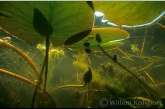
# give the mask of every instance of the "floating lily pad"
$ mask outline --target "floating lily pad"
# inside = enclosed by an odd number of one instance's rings
[[[99,2],[95,1],[97,2],[93,2],[94,6],[94,8],[96,11],[100,11],[104,13],[105,17],[103,18],[118,25],[130,25],[130,26],[142,24],[151,22],[162,13],[165,11],[165,2],[163,1],[127,1],[123,2],[119,1],[115,2],[107,1],[103,2]]]
[[[105,27],[107,28],[92,28],[92,29],[91,33],[82,40],[72,45],[68,46],[66,46],[74,50],[79,51],[79,50],[81,51],[86,49],[87,48],[92,50],[96,50],[96,51],[100,50],[98,46],[99,45],[101,45],[105,50],[113,48],[119,46],[123,45],[123,43],[121,42],[117,42],[113,40],[118,40],[123,39],[129,37],[129,33],[127,31],[117,28]],[[101,42],[98,42],[96,38],[97,36],[98,35],[99,35],[101,40]],[[89,46],[85,46],[84,43],[88,43]],[[109,42],[109,41],[113,41],[114,42]]]
[[[35,1],[37,2],[29,1],[31,2],[26,1],[20,2],[22,1],[16,1],[12,2],[6,1],[8,2],[0,2],[0,26],[5,30],[17,37],[28,42],[34,43],[38,43],[43,42],[45,38],[44,33],[46,33],[41,31],[41,30],[46,27],[43,26],[47,25],[49,29],[44,31],[50,31],[51,34],[50,39],[51,43],[55,46],[59,46],[63,45],[66,40],[71,36],[79,32],[91,29],[93,27],[93,23],[94,17],[92,6],[91,3],[93,2],[78,1],[80,2],[72,1],[74,2],[54,1]],[[36,29],[40,26],[33,27],[34,22],[34,15],[37,14],[36,19],[38,15],[44,17],[40,19],[41,21],[40,25],[44,27],[40,29]],[[46,24],[45,21],[49,21]],[[34,10],[36,9],[37,11]],[[52,27],[53,29],[50,28]]]

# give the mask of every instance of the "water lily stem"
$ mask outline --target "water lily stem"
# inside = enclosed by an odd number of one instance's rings
[[[36,86],[33,94],[31,105],[31,109],[32,107],[33,109],[35,100],[38,90],[38,88]],[[44,60],[40,73],[41,77],[42,75],[44,70],[45,64],[45,57]],[[37,86],[41,88],[42,81],[42,77],[40,81],[39,79],[39,83],[38,81]]]
[[[39,80],[41,78],[39,74],[39,72],[33,61],[23,52],[21,50],[14,46],[9,43],[6,42],[0,39],[0,46],[3,46],[11,49],[17,53],[21,56],[22,56],[25,61],[27,61],[32,68],[36,74]]]
[[[48,69],[48,65],[49,51],[49,44],[50,46],[49,36],[46,36],[46,49],[45,62],[45,80],[44,87],[44,91],[46,91],[46,87],[47,79]]]
[[[23,81],[32,85],[36,87],[37,85],[33,82],[26,78],[16,74],[12,72],[7,71],[2,69],[0,69],[0,73],[2,73],[15,78]]]
[[[52,90],[51,93],[57,90],[64,88],[80,88],[85,87],[87,83],[86,83],[82,85],[67,85],[61,86]]]
[[[147,28],[146,27],[145,36],[143,40],[142,47],[140,52],[142,53],[144,48],[146,38],[147,34],[146,36],[147,32]]]
[[[155,94],[159,99],[160,97],[161,96],[157,93],[150,87],[144,82],[133,73],[128,69],[120,63],[117,61],[113,61],[115,62],[125,70],[135,77],[139,82],[143,84],[144,87],[148,90],[151,95]],[[110,59],[114,60],[113,57],[111,57],[100,45],[99,47]],[[151,94],[151,92],[152,92],[152,93]]]

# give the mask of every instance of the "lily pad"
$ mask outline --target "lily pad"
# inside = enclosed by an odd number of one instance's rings
[[[112,2],[111,1],[99,2],[96,1],[92,3],[94,4],[94,9],[97,11],[103,12],[105,16],[104,19],[109,20],[109,21],[114,23],[118,25],[129,25],[131,26],[138,25],[151,22],[161,14],[165,11],[165,2],[163,1],[128,1],[120,2],[122,1]]]
[[[106,50],[116,47],[123,45],[124,43],[116,41],[114,40],[117,40],[124,39],[129,37],[129,33],[127,31],[117,28],[105,27],[107,28],[92,28],[92,32],[91,30],[90,34],[80,41],[74,44],[68,46],[66,47],[73,49],[71,50],[80,51],[87,49],[87,48],[93,50],[100,51],[99,47],[97,46],[99,45],[101,46]],[[101,40],[101,42],[97,41],[97,35],[99,35]]]
[[[2,28],[20,39],[24,40],[28,42],[35,43],[35,44],[43,42],[45,38],[45,32],[42,32],[41,29],[34,28],[33,25],[34,24],[33,19],[35,14],[34,14],[36,11],[36,14],[43,17],[40,25],[44,27],[45,25],[49,27],[51,32],[51,36],[49,36],[51,41],[52,45],[56,46],[60,46],[63,45],[66,40],[71,36],[79,32],[89,30],[93,27],[93,23],[94,17],[93,10],[91,6],[91,3],[83,1],[79,2],[75,1],[71,2],[63,1],[34,1],[36,2],[30,1],[31,2],[26,1],[20,2],[22,1],[3,1],[5,2],[0,2],[0,24],[1,28]],[[43,21],[48,21],[48,23],[42,22]]]

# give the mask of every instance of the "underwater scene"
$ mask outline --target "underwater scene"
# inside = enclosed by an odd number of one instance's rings
[[[125,2],[117,1],[116,2],[108,1],[61,1],[0,1],[0,108],[164,108],[165,106],[165,20],[165,1],[129,1]]]

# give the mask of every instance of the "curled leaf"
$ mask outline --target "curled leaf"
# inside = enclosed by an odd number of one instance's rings
[[[89,83],[92,79],[92,72],[90,67],[88,67],[88,68],[84,73],[83,77],[83,81],[86,83]]]

